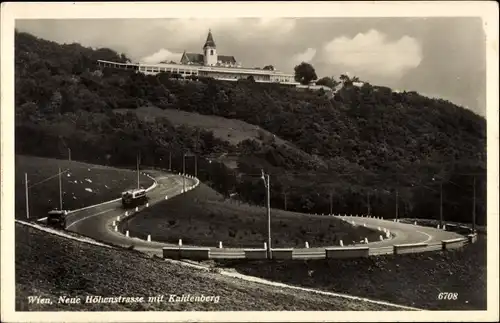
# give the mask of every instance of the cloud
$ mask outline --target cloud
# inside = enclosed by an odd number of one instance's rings
[[[178,53],[172,52],[166,49],[161,49],[153,54],[152,54],[141,59],[140,58],[140,62],[152,64],[159,63],[162,61],[171,61],[179,62],[181,58],[182,54],[183,53]]]
[[[280,18],[260,18],[255,26],[260,30],[253,30],[256,32],[269,31],[276,35],[280,35],[289,34],[296,26],[296,19]]]
[[[330,64],[341,65],[353,73],[360,73],[390,77],[400,77],[405,72],[410,69],[416,68],[422,60],[422,51],[419,42],[415,39],[408,36],[404,36],[397,40],[390,41],[386,35],[376,30],[372,29],[366,33],[359,33],[351,39],[344,36],[336,38],[325,44],[323,50],[323,60]]]
[[[293,56],[291,60],[294,63],[309,62],[315,57],[317,50],[313,48],[307,48],[304,52],[298,53]]]

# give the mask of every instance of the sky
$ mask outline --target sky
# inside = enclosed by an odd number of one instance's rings
[[[42,38],[62,43],[76,42],[88,47],[108,47],[126,55],[134,61],[154,63],[165,60],[179,60],[183,51],[200,53],[210,28],[217,47],[217,54],[232,55],[245,67],[261,67],[272,65],[284,72],[293,73],[293,67],[303,61],[313,64],[318,77],[331,76],[337,79],[340,74],[355,76],[374,85],[383,85],[399,90],[416,91],[425,95],[449,100],[456,104],[470,109],[479,115],[486,116],[486,58],[485,35],[481,18],[470,17],[392,18],[260,18],[178,19],[72,19],[16,20],[16,29],[27,32]]]

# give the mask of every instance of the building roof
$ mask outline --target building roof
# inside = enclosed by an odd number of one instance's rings
[[[185,52],[183,55],[183,59],[185,57],[189,63],[196,64],[204,64],[204,56],[203,54],[193,53],[189,53]],[[222,55],[217,55],[217,60],[220,61],[224,64],[236,64],[236,60],[234,56]],[[182,57],[181,60],[182,62]]]
[[[208,34],[204,47],[203,45],[203,49],[205,49],[207,47],[211,47],[216,48],[215,42],[214,42],[212,34],[210,28]]]
[[[203,54],[193,53],[189,53],[185,52],[184,54],[188,61],[188,62],[198,64],[203,64],[204,62],[204,56]]]
[[[225,64],[229,63],[230,64],[235,64],[236,62],[236,60],[234,56],[220,55],[219,54],[217,58],[219,62],[220,61]]]

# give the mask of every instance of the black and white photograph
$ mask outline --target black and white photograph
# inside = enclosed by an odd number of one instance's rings
[[[11,322],[235,321],[498,321],[498,4],[494,2],[358,2],[345,2],[2,3],[1,93],[2,321]]]

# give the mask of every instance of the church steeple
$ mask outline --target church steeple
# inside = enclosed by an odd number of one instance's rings
[[[214,43],[213,37],[211,31],[211,29],[209,29],[208,35],[205,43],[203,47],[204,50],[207,47],[216,48],[215,41]]]
[[[203,45],[204,57],[204,65],[207,66],[213,66],[217,65],[218,61],[218,57],[216,49],[216,47],[210,28],[208,34],[204,47]]]

